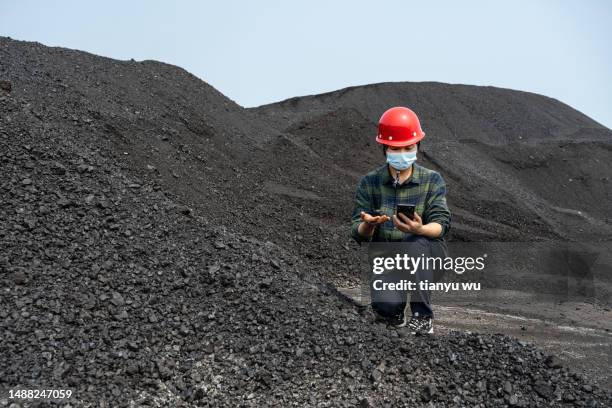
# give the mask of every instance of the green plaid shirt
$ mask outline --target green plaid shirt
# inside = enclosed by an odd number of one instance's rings
[[[360,215],[361,210],[368,213],[373,210],[378,210],[391,217],[395,212],[397,204],[411,204],[416,206],[415,211],[422,217],[423,223],[438,222],[442,227],[442,233],[438,239],[443,238],[450,229],[451,214],[448,208],[446,200],[446,183],[438,172],[428,169],[417,164],[413,164],[413,172],[410,178],[395,187],[394,180],[389,171],[387,162],[381,166],[362,177],[358,185],[355,197],[356,200],[352,215],[351,236],[359,243],[370,240],[359,235],[358,227],[361,222]],[[371,241],[401,241],[407,234],[395,228],[391,220],[376,227]]]

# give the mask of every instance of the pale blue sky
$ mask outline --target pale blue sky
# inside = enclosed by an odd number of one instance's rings
[[[503,87],[539,93],[561,100],[612,129],[612,41],[612,1],[543,0],[473,1],[263,1],[50,1],[0,0],[0,35],[82,50],[119,59],[154,59],[181,66],[210,84],[241,105],[250,107],[295,96],[324,92],[355,85],[391,81],[433,81]]]

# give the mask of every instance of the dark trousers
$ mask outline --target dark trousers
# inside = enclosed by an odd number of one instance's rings
[[[415,291],[401,290],[390,290],[386,291],[374,290],[371,283],[370,288],[373,309],[381,316],[391,318],[403,315],[410,297],[410,310],[413,316],[416,312],[420,316],[434,316],[431,301],[431,292],[420,288],[420,282],[438,282],[443,278],[444,269],[426,268],[421,267],[416,269],[414,274],[404,271],[394,271],[380,275],[375,278],[387,283],[397,283],[403,280],[409,280],[416,283]],[[410,257],[439,257],[444,258],[449,255],[445,240],[432,239],[408,233],[403,242],[410,244],[404,247]]]

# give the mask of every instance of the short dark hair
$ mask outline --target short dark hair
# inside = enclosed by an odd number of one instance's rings
[[[388,148],[388,145],[383,145],[383,155],[386,156],[386,152]],[[420,141],[418,142],[417,143],[417,150],[421,151],[420,150],[420,145],[421,141]]]

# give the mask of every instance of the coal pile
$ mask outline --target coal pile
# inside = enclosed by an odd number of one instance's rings
[[[346,212],[352,197],[343,197],[362,168],[330,148],[323,155],[302,133],[317,125],[295,123],[288,131],[262,112],[246,110],[179,68],[153,62],[116,61],[84,53],[1,38],[0,43],[0,114],[0,277],[3,289],[0,299],[0,406],[9,406],[8,389],[62,388],[75,390],[70,406],[433,406],[611,406],[612,396],[551,356],[507,336],[457,332],[428,339],[376,324],[369,315],[341,301],[328,287],[329,276],[356,251],[347,241]],[[340,114],[326,112],[322,123],[338,121],[348,142],[367,131],[363,112],[348,108]],[[48,406],[52,401],[20,402],[24,406]],[[325,171],[338,177],[322,177]]]

